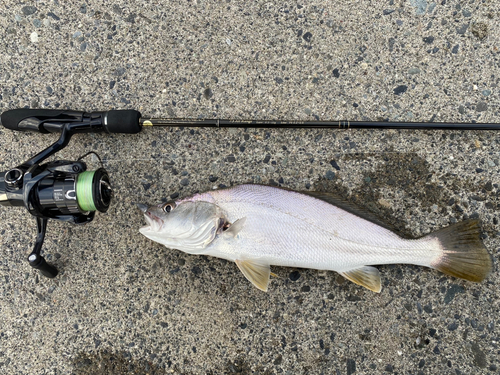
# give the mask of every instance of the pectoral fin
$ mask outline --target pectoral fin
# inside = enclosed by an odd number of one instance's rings
[[[270,276],[270,266],[267,264],[259,263],[259,260],[235,260],[236,264],[247,279],[255,286],[259,289],[267,292]]]
[[[352,282],[362,286],[374,292],[379,293],[381,290],[381,284],[380,275],[378,269],[374,267],[370,266],[363,266],[363,267],[351,270],[344,272],[340,272],[341,275]]]
[[[230,227],[226,230],[224,232],[225,235],[230,235],[234,237],[240,232],[244,225],[246,220],[246,217],[244,217],[237,220],[229,226]]]

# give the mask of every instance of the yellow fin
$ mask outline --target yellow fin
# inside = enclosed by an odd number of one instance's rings
[[[236,264],[247,279],[255,286],[259,289],[263,291],[267,292],[270,276],[270,266],[267,264],[263,264],[256,260],[235,260]]]
[[[345,278],[374,292],[379,293],[381,290],[381,284],[380,275],[378,269],[374,267],[368,266],[363,266],[363,267],[340,273]]]

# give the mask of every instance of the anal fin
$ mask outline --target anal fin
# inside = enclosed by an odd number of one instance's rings
[[[362,267],[344,272],[340,272],[341,275],[352,282],[362,286],[374,292],[379,293],[381,290],[381,281],[379,272],[377,268],[370,266],[364,266]]]
[[[265,264],[261,263],[257,260],[235,260],[238,267],[247,279],[255,286],[259,289],[263,291],[267,292],[270,276],[271,273],[269,264]]]

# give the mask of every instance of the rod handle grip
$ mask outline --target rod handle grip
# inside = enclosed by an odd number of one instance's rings
[[[142,130],[142,126],[140,122],[141,113],[135,110],[111,110],[104,113],[104,124],[107,132],[112,133],[121,133],[134,134],[138,133]]]
[[[65,124],[71,124],[72,133],[102,132],[135,134],[142,130],[142,126],[139,121],[141,116],[140,112],[133,110],[114,110],[99,112],[88,112],[68,110],[40,109],[27,109],[23,108],[6,111],[2,113],[0,117],[0,124],[9,129],[17,131],[29,131],[43,133],[61,133]]]

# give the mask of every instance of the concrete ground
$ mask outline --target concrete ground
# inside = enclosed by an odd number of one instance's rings
[[[74,160],[89,151],[98,152],[110,174],[115,195],[111,208],[85,227],[50,221],[43,254],[62,271],[56,279],[43,278],[26,263],[37,231],[34,219],[24,208],[0,207],[0,374],[20,374],[495,374],[500,370],[499,187],[500,135],[493,131],[453,131],[153,128],[136,135],[77,135],[56,158]],[[500,9],[496,0],[421,0],[295,1],[135,0],[26,1],[2,0],[0,15],[0,111],[23,107],[85,110],[138,109],[146,116],[241,119],[442,121],[449,122],[500,122]],[[471,217],[482,219],[484,242],[495,261],[493,273],[481,284],[462,281],[419,266],[380,266],[384,289],[377,295],[330,272],[276,267],[268,294],[253,288],[233,263],[213,258],[187,255],[152,242],[137,232],[145,222],[134,202],[153,203],[210,189],[250,182],[277,185],[298,190],[330,190],[369,210],[408,235],[419,236]],[[15,132],[2,128],[0,132],[0,170],[9,170],[55,141],[58,136]],[[95,159],[89,158],[89,167],[99,167]]]

